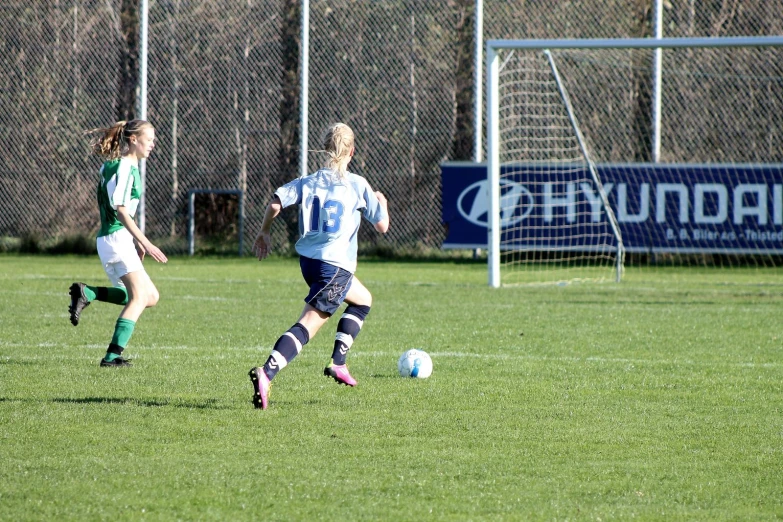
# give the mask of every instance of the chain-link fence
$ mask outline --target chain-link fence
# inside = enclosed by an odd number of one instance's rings
[[[156,125],[157,147],[147,164],[146,234],[151,237],[167,238],[169,251],[182,253],[187,235],[187,195],[189,190],[218,190],[237,189],[245,192],[245,205],[249,225],[257,224],[273,188],[284,179],[279,175],[278,149],[281,140],[280,107],[282,68],[281,23],[282,9],[279,1],[215,1],[160,0],[150,2],[149,21],[149,102],[148,119]],[[202,211],[195,217],[196,233],[212,234],[236,240],[238,221],[217,219],[223,213]],[[219,210],[221,205],[205,196],[206,201],[196,201],[197,208]],[[223,212],[239,212],[239,206],[223,204]]]
[[[310,143],[317,146],[322,129],[334,120],[343,120],[356,130],[357,152],[350,169],[366,176],[372,185],[388,196],[393,224],[386,240],[395,245],[439,246],[443,238],[443,226],[440,221],[440,163],[449,158],[454,114],[454,15],[440,2],[356,2],[344,0],[337,2],[318,1],[311,4]],[[319,159],[311,153],[309,166],[315,168]]]
[[[273,189],[298,175],[300,35],[300,0],[149,0],[148,118],[156,126],[158,146],[146,165],[146,233],[175,253],[187,251],[187,193],[194,189],[244,189],[248,249]],[[357,131],[357,153],[350,167],[388,195],[393,228],[381,238],[366,226],[361,242],[391,251],[439,248],[446,233],[441,220],[440,162],[473,157],[463,145],[472,142],[472,92],[473,2],[466,0],[314,0],[310,2],[309,149],[318,149],[320,133],[328,123],[342,119]],[[138,8],[131,0],[6,0],[0,7],[0,39],[2,83],[0,149],[0,238],[36,237],[50,243],[74,234],[93,234],[99,225],[94,195],[99,160],[89,156],[82,130],[110,124],[121,116],[136,61]],[[484,0],[484,38],[602,38],[651,36],[653,0],[518,2]],[[736,0],[673,0],[664,2],[664,36],[783,35],[783,0],[740,2]],[[691,143],[704,138],[698,128],[666,135],[683,126],[664,124],[663,143],[678,143],[679,151],[664,161],[721,161],[721,157],[690,157]],[[196,230],[233,238],[238,230],[234,220],[215,220],[217,229],[203,228],[211,213],[203,209]],[[280,245],[289,244],[295,232],[295,216],[289,213],[274,234]],[[687,122],[704,109],[677,101],[677,117]],[[236,204],[199,201],[199,208],[235,212]],[[715,86],[716,105],[733,103],[734,95]],[[720,153],[732,157],[731,147],[743,146],[730,140],[720,144]],[[308,168],[318,167],[318,155],[309,153]],[[778,51],[765,54],[764,59],[781,61]],[[779,110],[766,118],[783,118]],[[628,95],[645,96],[644,89]]]
[[[16,238],[35,235],[44,239],[54,238],[73,231],[97,231],[97,206],[94,200],[97,166],[87,157],[87,148],[81,134],[86,129],[114,121],[119,78],[117,50],[122,39],[117,16],[120,0],[108,2],[78,2],[27,0],[0,3],[0,80],[2,87],[0,115],[0,193],[4,201],[0,207],[0,236]]]

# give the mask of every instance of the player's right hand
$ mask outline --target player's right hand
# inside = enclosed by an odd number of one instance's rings
[[[146,250],[143,245],[136,240],[134,238],[134,244],[136,251],[139,256],[140,260],[143,261],[145,257],[146,253]]]
[[[259,260],[262,260],[268,256],[271,251],[271,247],[272,243],[271,238],[271,233],[262,231],[258,235],[254,243],[253,247],[253,251],[256,256]]]

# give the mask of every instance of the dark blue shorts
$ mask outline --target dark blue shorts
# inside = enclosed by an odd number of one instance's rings
[[[303,277],[311,289],[304,301],[321,311],[331,315],[338,309],[345,299],[350,288],[353,278],[353,274],[346,270],[322,261],[300,256],[300,266]]]

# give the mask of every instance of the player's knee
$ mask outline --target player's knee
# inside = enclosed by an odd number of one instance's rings
[[[157,289],[153,288],[148,292],[147,297],[147,307],[153,307],[158,303],[159,299],[159,293]]]
[[[360,305],[370,307],[372,304],[372,295],[366,287],[362,287],[360,291],[357,292],[352,295],[349,294],[350,300],[347,301],[351,304]]]
[[[138,307],[142,309],[154,306],[157,304],[159,297],[158,290],[154,288],[135,288],[129,297],[129,304]]]
[[[158,300],[160,299],[160,295],[157,288],[152,283],[144,289],[147,296],[147,308],[150,308],[158,304]]]
[[[137,314],[141,313],[147,305],[147,295],[143,292],[138,291],[130,295],[128,300],[127,307],[129,309],[135,310]]]
[[[362,294],[357,296],[353,296],[354,298],[349,301],[347,300],[348,304],[353,305],[366,307],[369,309],[372,305],[372,295],[368,292],[363,292]]]

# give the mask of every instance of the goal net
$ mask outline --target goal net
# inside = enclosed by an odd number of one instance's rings
[[[525,41],[489,41],[487,57],[487,150],[490,187],[489,244],[489,276],[491,286],[589,280],[619,281],[626,266],[657,266],[663,264],[725,266],[771,266],[779,263],[783,253],[783,150],[780,143],[783,109],[783,37],[708,39]]]
[[[502,269],[496,274],[504,284],[571,281],[577,279],[621,278],[623,252],[621,234],[589,152],[552,53],[546,49],[529,52],[513,49],[500,54],[497,75],[497,105],[491,108],[497,112],[497,135],[491,137],[490,148],[497,147],[496,179],[489,184],[498,188],[499,206],[490,213],[500,221],[495,225],[490,221],[490,229],[499,231],[498,243],[490,252]]]

